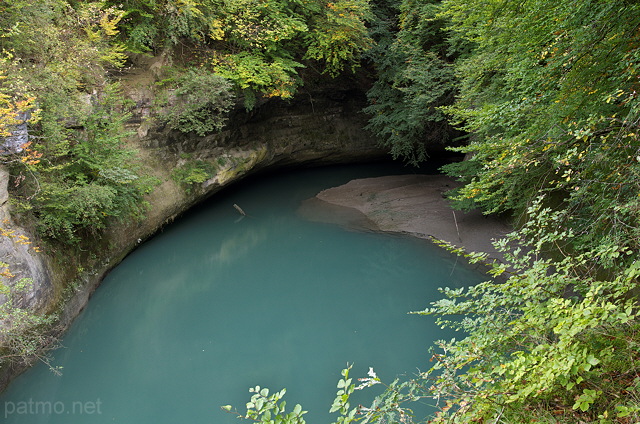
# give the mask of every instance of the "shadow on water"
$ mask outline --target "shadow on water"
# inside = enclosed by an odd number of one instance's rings
[[[336,226],[305,221],[296,212],[301,202],[323,189],[342,184],[353,178],[391,174],[393,169],[378,165],[360,165],[348,167],[335,167],[259,176],[237,185],[204,203],[136,250],[109,274],[63,340],[64,348],[55,352],[55,365],[63,366],[63,376],[55,376],[43,366],[36,366],[12,383],[0,400],[4,423],[201,423],[238,422],[218,407],[230,403],[242,410],[250,395],[247,388],[258,385],[276,390],[287,387],[287,404],[301,403],[310,413],[304,417],[312,424],[333,422],[328,412],[340,371],[348,363],[355,363],[353,377],[364,376],[371,365],[383,379],[391,380],[398,374],[412,374],[429,366],[427,349],[434,340],[454,336],[437,328],[429,318],[406,314],[410,311],[423,309],[438,296],[437,287],[473,284],[483,277],[425,240],[368,232],[347,232]],[[250,215],[241,219],[233,204],[238,204]]]

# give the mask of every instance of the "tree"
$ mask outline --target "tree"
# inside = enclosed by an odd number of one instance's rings
[[[365,26],[365,22],[371,19],[368,0],[339,0],[332,2],[326,3],[323,12],[314,18],[315,22],[314,29],[306,36],[307,48],[304,58],[325,62],[325,71],[334,76],[343,71],[346,65],[353,69],[358,66],[360,55],[372,47],[372,41]]]
[[[177,98],[174,104],[170,106],[165,116],[170,127],[187,133],[192,131],[201,136],[223,128],[226,123],[226,115],[232,106],[234,97],[231,91],[231,82],[219,75],[200,70],[189,69],[176,80],[177,87],[175,93]]]
[[[153,181],[139,174],[133,159],[136,152],[125,146],[124,139],[129,134],[124,129],[124,123],[129,118],[127,114],[119,111],[119,94],[116,87],[110,87],[94,106],[92,112],[81,121],[79,129],[67,132],[66,149],[42,158],[38,163],[27,167],[35,181],[25,183],[23,196],[27,196],[28,206],[37,219],[37,227],[42,235],[70,244],[78,243],[84,234],[90,233],[97,235],[112,219],[141,218],[146,207],[142,196],[153,187]]]
[[[457,200],[472,202],[489,212],[513,211],[524,212],[530,200],[545,192],[566,211],[566,223],[576,230],[575,247],[591,245],[593,234],[612,246],[623,244],[635,248],[638,242],[638,204],[637,189],[639,182],[637,77],[640,55],[638,48],[640,40],[638,5],[624,1],[601,2],[584,0],[577,2],[496,2],[487,8],[473,2],[446,1],[443,14],[451,20],[450,30],[463,36],[476,46],[471,54],[456,65],[461,79],[459,101],[447,110],[463,129],[473,134],[472,143],[458,150],[474,156],[471,161],[448,167],[450,174],[464,177],[467,183],[457,196]]]
[[[271,97],[291,98],[302,83],[298,69],[306,67],[306,61],[312,60],[319,65],[324,73],[336,76],[346,68],[354,69],[358,66],[361,55],[372,45],[364,23],[370,18],[368,0],[354,0],[325,3],[320,1],[303,2],[282,0],[270,2],[251,0],[229,0],[224,3],[224,8],[215,22],[217,26],[213,33],[214,39],[225,43],[212,52],[213,69],[233,82],[242,90],[249,108],[253,106],[256,94]]]
[[[439,6],[437,1],[403,1],[397,11],[392,5],[385,7],[378,5],[377,26],[372,30],[378,44],[368,54],[377,71],[377,79],[367,94],[370,105],[363,110],[371,116],[367,128],[377,134],[383,146],[388,147],[393,157],[403,159],[416,165],[427,160],[429,148],[440,147],[451,144],[454,131],[448,124],[445,116],[439,107],[451,104],[454,98],[456,81],[452,61],[455,56],[448,48],[443,28],[444,20],[437,17]]]
[[[138,53],[157,52],[165,48],[176,46],[182,39],[203,40],[215,25],[207,15],[210,11],[210,7],[219,6],[214,2],[207,1],[183,0],[176,1],[168,0],[107,0],[105,5],[122,10],[122,20],[120,26],[120,39],[125,45],[128,51]]]

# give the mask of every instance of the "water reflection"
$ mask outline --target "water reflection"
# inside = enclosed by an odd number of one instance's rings
[[[264,226],[256,225],[250,218],[242,217],[248,219],[243,219],[242,222],[235,222],[236,232],[228,235],[228,237],[220,242],[218,250],[214,249],[214,253],[211,258],[214,263],[227,264],[241,259],[248,260],[251,252],[253,250],[266,241],[268,237],[268,231]]]

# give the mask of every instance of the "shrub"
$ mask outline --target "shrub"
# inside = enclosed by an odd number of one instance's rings
[[[232,106],[234,97],[231,91],[231,83],[221,76],[201,70],[189,69],[186,73],[177,79],[177,88],[175,92],[177,99],[176,103],[168,109],[165,117],[170,127],[185,133],[194,132],[200,136],[222,129],[226,122],[226,115]]]

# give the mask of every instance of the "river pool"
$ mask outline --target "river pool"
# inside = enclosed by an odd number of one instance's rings
[[[287,388],[287,405],[302,404],[309,412],[305,417],[309,424],[328,424],[336,418],[328,413],[342,368],[353,362],[352,377],[364,376],[371,365],[383,380],[429,368],[429,347],[435,339],[450,339],[454,334],[437,328],[432,318],[406,314],[411,311],[423,309],[440,296],[436,288],[477,283],[483,276],[429,242],[403,236],[346,230],[338,226],[306,221],[296,211],[301,202],[326,188],[343,184],[354,178],[413,172],[399,166],[361,165],[301,170],[253,178],[229,188],[193,210],[135,250],[108,275],[62,341],[63,347],[53,353],[54,365],[63,367],[60,377],[39,364],[15,380],[0,398],[2,423],[62,423],[193,424],[239,422],[219,407],[231,403],[243,411],[250,396],[249,387]],[[232,204],[238,204],[249,216],[242,218]],[[369,401],[367,392],[359,393],[362,402]]]

